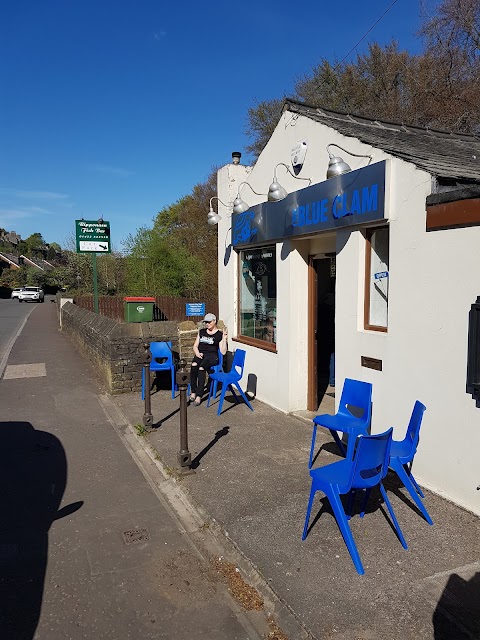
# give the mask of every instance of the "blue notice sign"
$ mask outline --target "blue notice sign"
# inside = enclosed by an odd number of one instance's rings
[[[186,315],[187,317],[194,316],[204,316],[205,314],[205,303],[186,303]]]
[[[387,271],[382,271],[384,272],[378,272],[374,274],[374,278],[377,280],[380,279],[387,278],[389,274],[388,273]]]

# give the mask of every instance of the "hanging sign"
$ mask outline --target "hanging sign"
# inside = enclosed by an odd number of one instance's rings
[[[75,220],[76,230],[76,249],[77,253],[111,253],[110,236],[110,223],[105,221],[79,220]]]

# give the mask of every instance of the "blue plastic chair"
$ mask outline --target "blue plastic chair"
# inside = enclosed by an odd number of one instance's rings
[[[172,399],[175,397],[176,382],[175,381],[175,365],[173,361],[172,342],[150,342],[150,350],[152,357],[150,364],[150,371],[171,371]],[[145,367],[142,370],[142,401],[145,397]],[[148,383],[150,384],[150,374]]]
[[[414,502],[425,518],[428,523],[432,526],[433,522],[421,499],[425,497],[423,493],[412,474],[410,467],[413,461],[419,442],[419,434],[424,412],[426,408],[418,399],[415,403],[404,440],[400,441],[393,441],[390,454],[390,467],[397,475],[404,485]]]
[[[363,566],[352,534],[348,522],[349,518],[346,514],[342,504],[341,495],[350,494],[350,506],[353,502],[354,492],[358,490],[366,490],[366,495],[360,516],[364,516],[366,504],[372,488],[378,485],[381,493],[389,512],[397,534],[403,547],[407,550],[407,545],[382,482],[388,470],[393,429],[391,427],[387,432],[377,435],[360,436],[353,460],[347,458],[320,468],[310,470],[312,481],[302,540],[307,537],[309,520],[314,497],[317,491],[322,490],[329,500],[338,525],[358,573],[364,574]]]
[[[318,426],[328,428],[332,436],[343,455],[351,460],[353,456],[356,439],[360,435],[368,435],[371,418],[371,407],[372,387],[370,383],[345,378],[338,411],[335,415],[325,414],[316,416],[313,420],[314,425],[309,460],[309,470],[312,466],[317,429]],[[348,444],[346,450],[338,435],[337,430],[348,434]]]
[[[243,375],[246,351],[241,349],[237,349],[234,354],[231,371],[227,373],[223,370],[215,371],[210,375],[210,386],[207,407],[209,407],[211,399],[216,397],[217,392],[218,382],[222,383],[222,389],[218,408],[217,415],[221,414],[225,393],[229,387],[237,404],[238,400],[233,387],[235,386],[249,408],[253,411],[253,408],[247,398],[240,386],[239,382]]]

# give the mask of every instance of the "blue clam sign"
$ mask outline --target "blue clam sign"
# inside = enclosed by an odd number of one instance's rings
[[[311,186],[290,194],[283,201],[262,203],[241,214],[232,214],[232,245],[237,248],[294,237],[299,237],[379,220],[385,218],[385,176],[386,162],[382,161]]]

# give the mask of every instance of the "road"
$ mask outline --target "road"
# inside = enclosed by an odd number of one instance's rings
[[[13,345],[15,338],[23,326],[26,320],[35,306],[33,303],[21,304],[15,299],[0,299],[0,379],[3,374],[6,364],[9,352]]]

